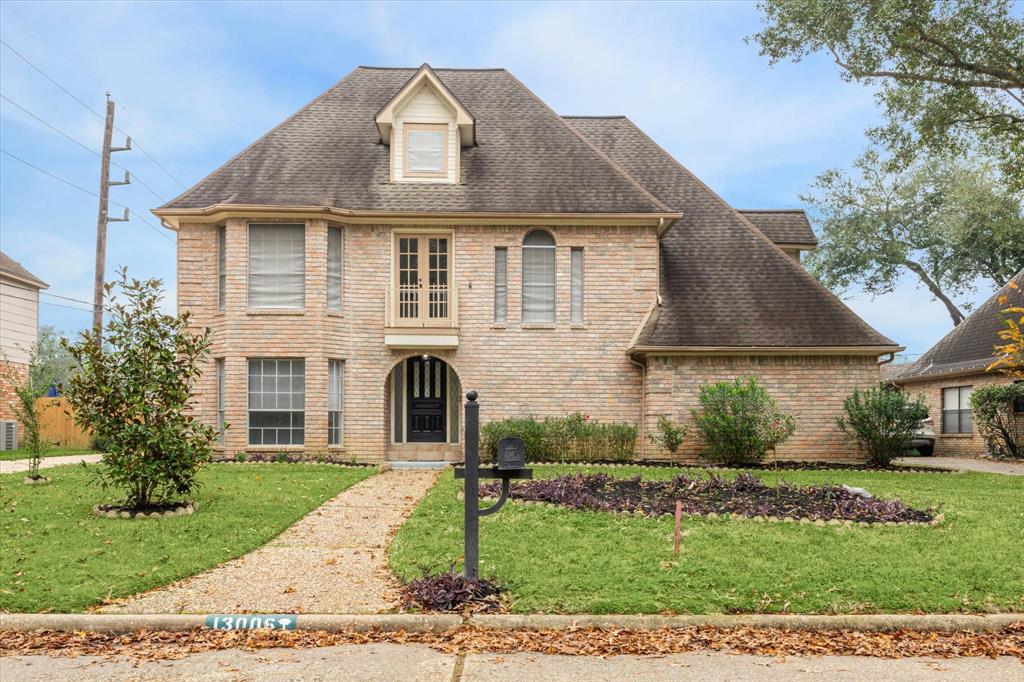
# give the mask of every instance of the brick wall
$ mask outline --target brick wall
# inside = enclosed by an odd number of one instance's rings
[[[942,389],[949,387],[972,386],[976,389],[986,386],[998,384],[1003,385],[1010,383],[1010,379],[1001,375],[989,373],[980,373],[971,375],[941,378],[925,381],[901,382],[901,387],[912,395],[923,395],[928,403],[936,434],[934,456],[963,457],[983,457],[986,453],[986,447],[983,439],[976,431],[971,434],[942,434]]]
[[[11,405],[17,401],[14,382],[23,383],[27,381],[29,368],[28,364],[0,360],[0,420],[14,420],[15,416]]]
[[[773,458],[781,460],[818,460],[851,461],[864,459],[855,442],[836,427],[835,418],[842,414],[842,401],[856,388],[867,388],[878,384],[879,372],[876,358],[860,356],[763,356],[741,357],[715,356],[664,356],[648,358],[646,433],[655,434],[658,417],[663,414],[673,420],[690,425],[690,432],[674,458],[696,462],[703,448],[694,426],[691,410],[698,406],[697,393],[699,385],[754,375],[764,384],[783,410],[796,416],[796,433],[779,447]],[[668,453],[646,443],[647,456],[669,458]]]
[[[641,373],[623,354],[657,292],[657,236],[653,227],[552,227],[556,242],[557,309],[555,325],[521,324],[521,241],[530,228],[516,226],[454,227],[453,280],[459,292],[459,349],[427,352],[448,362],[457,373],[463,390],[475,389],[480,393],[482,421],[517,415],[556,415],[579,409],[598,419],[637,422],[640,415]],[[305,310],[286,313],[247,310],[247,220],[229,219],[227,226],[227,304],[224,312],[217,309],[217,233],[214,225],[183,224],[178,237],[178,309],[192,311],[194,328],[212,328],[212,357],[225,359],[227,433],[223,453],[248,450],[246,433],[247,357],[306,358],[305,454],[327,452],[327,359],[345,359],[344,445],[339,455],[370,461],[383,459],[390,444],[388,376],[395,364],[416,352],[387,349],[384,344],[385,296],[391,278],[391,227],[354,225],[343,228],[344,272],[342,313],[326,311],[326,220],[307,220]],[[585,325],[569,324],[570,247],[585,248]],[[508,246],[508,324],[493,325],[493,265],[495,246]],[[206,423],[216,423],[216,377],[212,361],[199,386],[193,407]]]

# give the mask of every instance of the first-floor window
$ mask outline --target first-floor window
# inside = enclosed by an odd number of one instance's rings
[[[217,384],[217,428],[219,436],[219,443],[223,444],[226,423],[225,404],[225,368],[224,359],[215,359]]]
[[[343,430],[343,378],[344,360],[329,360],[328,365],[328,441],[329,445],[341,445]]]
[[[304,359],[250,359],[248,363],[248,444],[253,445],[304,445]]]
[[[973,433],[973,422],[970,398],[973,391],[973,386],[948,387],[943,389],[943,412],[942,433]]]
[[[1015,399],[1013,408],[1015,413],[1024,413],[1024,397],[1020,397]],[[1017,380],[1013,381],[1014,385],[1019,385],[1024,389],[1024,380]]]

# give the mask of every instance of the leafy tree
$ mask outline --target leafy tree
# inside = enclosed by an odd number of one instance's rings
[[[1024,17],[1010,0],[762,0],[757,3],[763,14],[763,29],[752,37],[773,65],[787,58],[796,62],[813,53],[826,51],[840,68],[843,80],[878,84],[876,99],[885,112],[887,123],[868,132],[874,139],[890,148],[906,163],[924,149],[933,153],[965,153],[979,145],[999,160],[1004,173],[1015,189],[1024,189]]]
[[[990,163],[946,157],[925,159],[901,171],[892,169],[878,151],[871,149],[856,160],[853,172],[834,169],[819,175],[809,195],[801,197],[818,213],[819,247],[806,258],[806,265],[825,285],[841,293],[854,284],[873,296],[892,292],[903,274],[908,272],[936,298],[944,304],[955,326],[966,317],[956,299],[970,291],[978,277],[999,287],[1024,266],[1024,208],[1021,196],[1005,190]]]
[[[765,387],[753,377],[745,379],[738,378],[733,381],[703,385],[698,388],[698,399],[702,409],[692,411],[697,427],[703,437],[710,459],[728,465],[745,465],[758,463],[764,459],[768,451],[773,450],[795,432],[795,417],[781,411]]]
[[[1001,371],[1012,376],[1024,378],[1024,293],[1015,281],[1011,280],[1008,284],[1008,293],[1000,295],[998,299],[999,304],[1009,306],[1000,311],[1003,316],[1004,328],[998,332],[1000,343],[995,344],[996,361],[986,369]],[[1015,300],[1010,300],[1011,293],[1015,294]]]
[[[40,417],[37,405],[38,399],[44,396],[52,381],[52,376],[47,373],[47,368],[39,362],[38,343],[30,350],[29,371],[25,377],[19,376],[9,368],[5,374],[4,379],[12,389],[15,399],[9,406],[21,427],[21,445],[28,455],[29,463],[28,478],[35,480],[40,479],[39,470],[40,461],[49,449],[50,444],[42,437]]]
[[[189,331],[189,314],[169,315],[161,312],[162,281],[153,279],[142,281],[128,278],[126,270],[120,268],[117,280],[106,285],[109,320],[101,335],[93,330],[83,332],[76,343],[62,343],[77,363],[64,391],[80,425],[91,430],[106,446],[98,476],[102,485],[125,492],[124,509],[139,509],[169,503],[192,493],[197,486],[196,473],[210,458],[218,430],[198,422],[186,411],[194,382],[201,374],[200,364],[209,355],[209,329],[198,335]],[[116,287],[121,295],[112,295]]]
[[[998,456],[1017,458],[1024,457],[1024,383],[1015,383],[1008,385],[992,385],[979,388],[972,393],[971,404],[974,420],[980,434],[985,440],[990,452]]]
[[[665,415],[659,415],[657,423],[657,434],[648,435],[648,439],[653,443],[660,446],[672,454],[675,454],[683,442],[688,431],[687,426],[676,424]]]
[[[845,417],[837,417],[837,425],[842,431],[852,434],[860,446],[867,453],[870,463],[881,466],[888,466],[893,458],[904,455],[910,448],[911,442],[921,425],[921,421],[929,414],[922,395],[913,400],[904,392],[883,387],[876,387],[863,391],[856,390],[844,400]]]
[[[66,349],[61,345],[64,338],[54,326],[46,325],[39,328],[37,343],[35,347],[37,363],[33,370],[33,384],[45,390],[52,385],[62,386],[66,382],[74,364],[74,360]]]

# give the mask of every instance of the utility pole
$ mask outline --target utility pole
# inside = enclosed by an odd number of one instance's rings
[[[93,325],[99,343],[99,334],[102,328],[106,248],[106,233],[107,223],[129,221],[128,208],[124,209],[123,217],[111,218],[108,213],[109,186],[130,184],[130,174],[126,170],[122,181],[111,181],[109,176],[110,168],[110,156],[112,152],[131,150],[131,138],[127,137],[125,146],[111,148],[114,121],[115,103],[110,98],[110,93],[107,93],[105,125],[101,162],[95,269]]]

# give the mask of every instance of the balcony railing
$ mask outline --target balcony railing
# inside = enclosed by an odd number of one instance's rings
[[[458,327],[458,303],[457,286],[425,286],[403,287],[388,286],[385,297],[385,325],[390,328],[403,329],[453,329]]]

